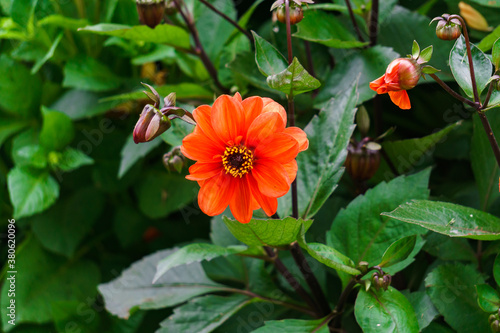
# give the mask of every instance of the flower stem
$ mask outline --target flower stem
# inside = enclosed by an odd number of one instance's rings
[[[275,266],[278,271],[286,280],[295,291],[308,305],[314,312],[314,316],[318,318],[320,317],[318,309],[316,304],[307,292],[300,284],[290,272],[279,258],[273,249],[267,246],[264,246],[264,249],[269,257],[273,262]]]
[[[451,15],[448,19],[450,20],[454,18],[458,19],[461,22],[463,34],[465,39],[466,45],[467,54],[469,65],[471,80],[474,97],[474,101],[480,103],[480,100],[477,87],[473,62],[471,52],[471,47],[469,38],[466,24],[462,17],[459,15]]]
[[[487,107],[491,97],[491,95],[494,89],[494,82],[490,82],[489,89],[488,89],[486,97],[484,102],[482,106],[482,109],[485,109]]]
[[[223,18],[230,23],[247,37],[252,44],[254,43],[253,37],[250,33],[243,28],[236,22],[225,14],[217,9],[212,4],[205,0],[198,0],[206,6],[211,10]]]
[[[347,6],[350,18],[352,22],[354,28],[358,36],[358,38],[361,42],[365,42],[358,25],[354,15],[350,1],[351,0],[345,0],[345,2]]]
[[[438,84],[452,96],[462,102],[476,109],[480,106],[479,103],[474,102],[462,96],[449,87],[447,84],[440,79],[434,74],[429,74]]]
[[[325,316],[331,312],[330,306],[326,298],[318,281],[314,275],[311,268],[308,263],[300,247],[297,242],[293,242],[291,246],[290,251],[296,263],[310,288],[313,295],[318,305],[321,316]]]
[[[370,17],[369,30],[370,46],[375,46],[377,42],[378,30],[378,26],[379,4],[379,0],[372,0],[372,7]]]
[[[225,93],[229,93],[229,90],[223,86],[220,82],[218,78],[217,71],[213,64],[206,53],[199,38],[198,31],[190,14],[184,13],[183,9],[178,0],[173,0],[175,5],[186,24],[192,35],[196,46],[196,52],[202,62],[210,75],[218,89]]]

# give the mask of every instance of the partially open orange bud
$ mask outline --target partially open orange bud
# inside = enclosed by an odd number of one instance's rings
[[[446,22],[446,20],[440,20],[437,25],[436,28],[436,33],[437,37],[443,40],[456,40],[462,33],[460,24],[458,20],[452,18],[451,22]]]
[[[409,58],[398,58],[390,63],[384,75],[370,83],[370,88],[380,94],[388,93],[392,101],[402,109],[410,109],[411,107],[410,101],[406,91],[415,87],[422,74],[421,66],[417,62],[415,59]]]

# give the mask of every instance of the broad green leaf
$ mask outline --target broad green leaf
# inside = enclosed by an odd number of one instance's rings
[[[121,103],[119,100],[107,101],[100,100],[102,96],[94,92],[82,90],[72,89],[61,95],[59,99],[55,103],[50,106],[51,109],[60,111],[65,113],[73,120],[78,120],[93,117],[97,115],[102,114]],[[101,121],[99,124],[99,130],[104,133],[102,127],[105,121]]]
[[[276,90],[283,92],[287,95],[297,95],[319,88],[321,84],[318,80],[310,75],[304,68],[296,58],[294,58],[291,64],[286,69],[279,73],[267,77],[267,82],[270,87]]]
[[[493,269],[493,273],[495,281],[499,287],[500,285],[500,254],[498,254],[495,260]]]
[[[228,218],[224,216],[223,218],[224,222],[235,237],[242,242],[250,246],[260,246],[264,245],[277,247],[287,245],[297,240],[297,238],[303,227],[304,227],[305,231],[311,226],[312,220],[295,219],[291,217],[287,217],[283,219],[272,219],[264,220],[252,219],[249,223],[245,224],[239,222]]]
[[[197,194],[198,184],[191,182],[186,182],[184,176],[172,173],[169,174],[164,171],[160,172],[151,172],[143,176],[142,180],[135,190],[139,201],[139,208],[145,215],[151,218],[155,218],[164,217],[173,212],[182,208],[194,200]]]
[[[475,251],[467,239],[450,237],[436,233],[428,233],[425,237],[426,243],[423,250],[442,260],[455,260],[476,262],[476,256]]]
[[[298,238],[298,244],[307,251],[310,256],[329,267],[330,267],[338,271],[341,271],[348,274],[353,275],[361,274],[361,271],[355,268],[354,262],[349,258],[344,255],[333,248],[324,244],[318,243],[306,243],[305,236],[305,232],[301,232]]]
[[[281,72],[287,68],[288,64],[284,56],[271,44],[254,32],[252,31],[255,43],[255,59],[258,67],[262,74],[267,77],[268,76],[277,74]]]
[[[44,169],[46,168],[48,163],[47,152],[44,148],[39,145],[26,145],[20,149],[16,150],[16,156],[15,163],[17,167],[28,167],[30,166],[35,168]]]
[[[344,171],[343,164],[347,155],[347,145],[354,129],[353,123],[356,111],[357,96],[355,83],[351,81],[346,91],[339,94],[324,107],[317,116],[314,116],[305,129],[309,142],[309,148],[297,156],[298,170],[297,178],[298,190],[299,215],[307,219],[315,215],[335,189]],[[290,193],[279,200],[279,216],[285,216],[291,213],[291,204]]]
[[[79,31],[103,35],[120,37],[126,39],[135,41],[150,42],[180,47],[190,49],[189,35],[185,30],[177,26],[169,24],[161,24],[152,29],[145,25],[132,26],[117,24],[110,24],[103,23],[95,25],[89,26],[78,29]]]
[[[211,259],[223,256],[240,253],[248,249],[247,247],[242,245],[237,245],[228,247],[224,247],[207,243],[195,243],[186,246],[180,249],[168,257],[161,260],[158,264],[156,273],[153,280],[153,284],[155,282],[168,271],[173,268],[182,265],[189,264],[195,262],[200,262],[204,260],[210,261]]]
[[[471,164],[481,201],[481,210],[487,211],[500,196],[498,189],[498,183],[500,176],[500,170],[494,156],[487,136],[478,115],[474,115],[473,122],[473,131],[472,142],[470,152],[471,160]],[[493,111],[486,113],[494,133],[498,137],[500,134],[500,112]]]
[[[476,286],[477,295],[478,299],[477,300],[479,305],[483,311],[490,313],[497,312],[500,307],[500,296],[494,288],[487,284],[480,284]]]
[[[344,49],[360,47],[369,44],[366,42],[359,42],[356,38],[343,24],[338,21],[336,17],[319,10],[308,10],[302,21],[297,24],[297,32],[292,36],[315,42],[320,43],[329,47]]]
[[[57,301],[51,303],[51,309],[53,320],[53,324],[56,328],[56,332],[64,332],[69,328],[77,327],[79,333],[94,333],[100,330],[103,324],[102,317],[95,312],[93,316],[82,316],[77,309],[84,309],[81,305],[81,301]],[[89,320],[91,318],[94,320]]]
[[[0,56],[0,73],[4,73],[0,77],[0,108],[7,112],[24,117],[28,117],[38,112],[42,89],[42,83],[39,75],[31,75],[29,70],[22,64],[11,59],[5,53]]]
[[[72,121],[65,113],[49,109],[43,106],[42,107],[43,123],[39,139],[41,145],[49,151],[56,150],[60,150],[69,144],[73,139],[75,134]]]
[[[44,250],[37,240],[33,237],[29,237],[24,242],[19,244],[16,253],[16,267],[17,273],[15,278],[16,284],[15,298],[16,312],[16,326],[12,326],[2,319],[2,326],[5,332],[9,331],[18,325],[26,323],[47,323],[53,320],[51,304],[62,301],[76,301],[80,304],[84,304],[96,295],[96,287],[100,279],[99,269],[94,263],[85,260],[73,261],[67,261],[62,257],[51,254]],[[2,310],[7,308],[12,297],[8,297],[9,283],[4,283],[2,288],[1,303]],[[75,314],[78,308],[73,308]],[[7,274],[4,278],[11,275]]]
[[[56,205],[43,214],[37,216],[32,219],[32,228],[40,243],[46,248],[58,254],[69,257],[72,257],[78,246],[88,234],[102,212],[105,204],[105,199],[102,193],[93,188],[88,187],[74,192],[69,198],[64,198]]]
[[[430,298],[425,291],[415,291],[417,292],[408,293],[402,292],[411,304],[415,312],[419,326],[419,333],[430,324],[439,314],[437,310],[434,306]]]
[[[500,38],[498,38],[494,43],[492,47],[492,62],[494,66],[497,71],[500,69]]]
[[[430,172],[430,168],[410,176],[401,176],[387,183],[383,182],[354,199],[347,207],[339,212],[327,234],[327,244],[335,248],[352,259],[355,263],[366,261],[372,265],[380,262],[386,249],[394,242],[402,237],[426,233],[425,229],[396,221],[380,215],[384,211],[396,207],[407,200],[415,198],[427,198],[429,194],[427,187]]]
[[[383,253],[382,260],[377,266],[384,267],[388,267],[398,263],[408,258],[412,252],[416,244],[417,237],[415,235],[409,236],[400,239],[391,244],[387,250]]]
[[[94,163],[94,160],[85,154],[80,150],[68,147],[58,156],[56,166],[61,170],[67,172],[75,170],[81,167],[86,165],[90,165]]]
[[[115,89],[119,87],[121,83],[121,79],[110,70],[107,66],[88,56],[79,56],[68,61],[64,67],[64,77],[63,86],[77,89],[93,91],[106,91]]]
[[[177,100],[188,99],[213,99],[213,92],[197,84],[193,83],[178,83],[180,84],[170,85],[154,86],[155,90],[162,96],[166,96],[171,93],[175,91]],[[146,99],[146,95],[143,92],[144,88],[143,88],[134,92],[117,95],[105,98],[102,100],[103,102],[110,101],[115,101],[117,100],[122,101],[142,99]]]
[[[37,22],[38,26],[51,26],[63,28],[75,31],[83,27],[88,25],[88,21],[85,19],[77,19],[60,15],[55,14],[44,17]]]
[[[376,292],[372,289],[367,292],[363,288],[359,290],[354,309],[356,320],[365,333],[370,333],[374,332],[387,333],[395,332],[402,333],[406,332],[410,333],[419,332],[418,322],[413,308],[409,301],[397,290],[390,286],[387,291]]]
[[[416,238],[416,242],[414,247],[406,259],[403,260],[390,266],[386,266],[384,267],[384,271],[389,274],[393,275],[400,271],[401,271],[407,267],[415,261],[415,257],[419,254],[426,242],[422,237],[423,236],[418,235]]]
[[[265,79],[259,69],[255,61],[255,56],[254,52],[242,52],[237,55],[232,62],[226,65],[231,71],[233,75],[235,82],[238,87],[240,91],[246,88],[250,84],[260,89],[273,93],[277,93],[277,91],[269,87]]]
[[[358,80],[358,105],[374,97],[377,93],[369,88],[369,83],[384,74],[389,63],[400,55],[390,48],[377,46],[357,51],[350,51],[341,58],[337,60],[335,67],[327,76],[319,93],[315,99],[315,104],[321,106],[327,103],[332,97],[342,93],[345,89],[351,85],[353,81]]]
[[[194,299],[174,310],[174,314],[169,317],[160,323],[161,328],[156,331],[158,333],[185,332],[209,333],[221,325],[230,317],[247,305],[253,302],[256,299],[243,295],[234,294],[226,297],[210,295]]]
[[[57,47],[63,36],[63,35],[62,31],[56,38],[50,48],[47,52],[44,57],[39,59],[33,66],[31,72],[32,75],[37,73],[40,68],[49,60],[52,58]]]
[[[465,40],[463,36],[460,36],[457,40],[452,50],[451,50],[449,62],[453,75],[459,85],[470,98],[474,96],[472,88],[472,83],[470,75],[469,63],[467,55]],[[480,96],[492,74],[492,63],[484,53],[473,44],[471,44],[471,49],[472,59],[474,66],[476,82],[479,95]]]
[[[497,26],[492,32],[482,39],[480,43],[477,46],[481,51],[486,52],[490,50],[493,46],[496,40],[497,41],[499,37],[500,39],[500,26]]]
[[[305,333],[329,333],[328,324],[328,320],[324,319],[311,320],[293,319],[286,319],[282,320],[265,321],[264,326],[252,331],[254,333],[273,333],[282,332]]]
[[[172,122],[172,127],[160,136],[164,141],[172,147],[181,146],[182,144],[182,140],[189,134],[194,130],[194,126],[183,121],[177,120]]]
[[[132,132],[127,139],[121,151],[121,156],[120,167],[118,173],[118,178],[120,178],[138,161],[143,158],[149,153],[161,144],[161,140],[152,140],[154,141],[138,144],[134,144]]]
[[[402,204],[392,212],[384,212],[381,215],[412,224],[418,225],[425,228],[451,237],[462,237],[483,240],[495,240],[500,239],[500,219],[487,213],[471,208],[450,203],[422,200],[413,200]]]
[[[425,282],[426,290],[432,301],[435,306],[444,317],[445,321],[458,333],[480,332],[489,332],[488,314],[481,310],[477,302],[477,295],[475,285],[484,283],[484,280],[480,273],[472,265],[454,264],[445,264],[436,268],[426,277]]]
[[[55,179],[45,171],[41,171],[25,168],[20,168],[16,167],[9,172],[7,177],[9,194],[11,202],[14,207],[14,218],[18,218],[30,216],[43,211],[49,207],[55,202],[59,195],[59,186]]]
[[[498,0],[472,0],[470,1],[478,4],[482,6],[497,8],[500,8],[500,1]]]
[[[2,145],[9,137],[28,125],[26,121],[13,118],[2,118],[4,117],[0,118],[0,148]]]
[[[107,311],[121,318],[128,318],[131,313],[138,309],[156,309],[178,305],[192,298],[203,294],[225,290],[225,287],[212,281],[206,276],[200,263],[194,263],[177,267],[172,269],[164,275],[154,284],[152,282],[158,262],[162,259],[174,253],[177,249],[159,251],[147,256],[133,264],[122,272],[120,276],[110,282],[99,285],[99,291],[103,295]]]
[[[15,22],[25,29],[28,29],[28,23],[33,17],[38,0],[27,0],[19,1],[13,0],[10,14],[14,22]]]

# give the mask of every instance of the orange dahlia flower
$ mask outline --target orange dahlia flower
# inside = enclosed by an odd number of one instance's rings
[[[399,58],[390,63],[384,75],[370,83],[370,88],[380,94],[388,93],[393,103],[400,107],[402,109],[410,109],[411,106],[408,94],[406,91],[415,87],[421,75],[421,69],[416,60],[408,58]]]
[[[283,107],[269,98],[253,97],[242,100],[238,92],[234,97],[223,95],[217,98],[212,107],[203,105],[194,110],[193,115],[197,123],[194,132],[184,138],[181,150],[185,156],[197,162],[189,168],[190,174],[185,178],[198,182],[201,188],[198,195],[198,202],[202,211],[209,216],[219,215],[229,206],[234,216],[239,222],[248,223],[251,219],[253,210],[261,208],[270,216],[277,212],[277,198],[286,194],[295,178],[297,171],[296,157],[299,152],[308,149],[308,142],[305,132],[296,127],[286,127],[287,116]]]

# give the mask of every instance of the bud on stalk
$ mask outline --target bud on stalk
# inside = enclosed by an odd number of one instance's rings
[[[460,37],[461,33],[462,34],[460,22],[456,19],[452,19],[449,23],[444,20],[439,20],[439,21],[436,27],[436,33],[437,37],[443,40],[455,40]]]
[[[373,177],[380,165],[380,145],[373,142],[366,142],[370,139],[365,137],[360,143],[351,142],[348,147],[348,155],[345,162],[345,166],[347,171],[353,180],[358,181],[366,181]]]
[[[159,136],[171,127],[171,123],[169,119],[161,114],[159,110],[155,109],[153,106],[148,104],[144,108],[136,125],[134,129],[133,138],[135,143],[148,142]]]
[[[163,19],[164,14],[165,10],[165,0],[136,0],[136,5],[139,17],[141,23],[146,25],[152,29],[159,25]]]

